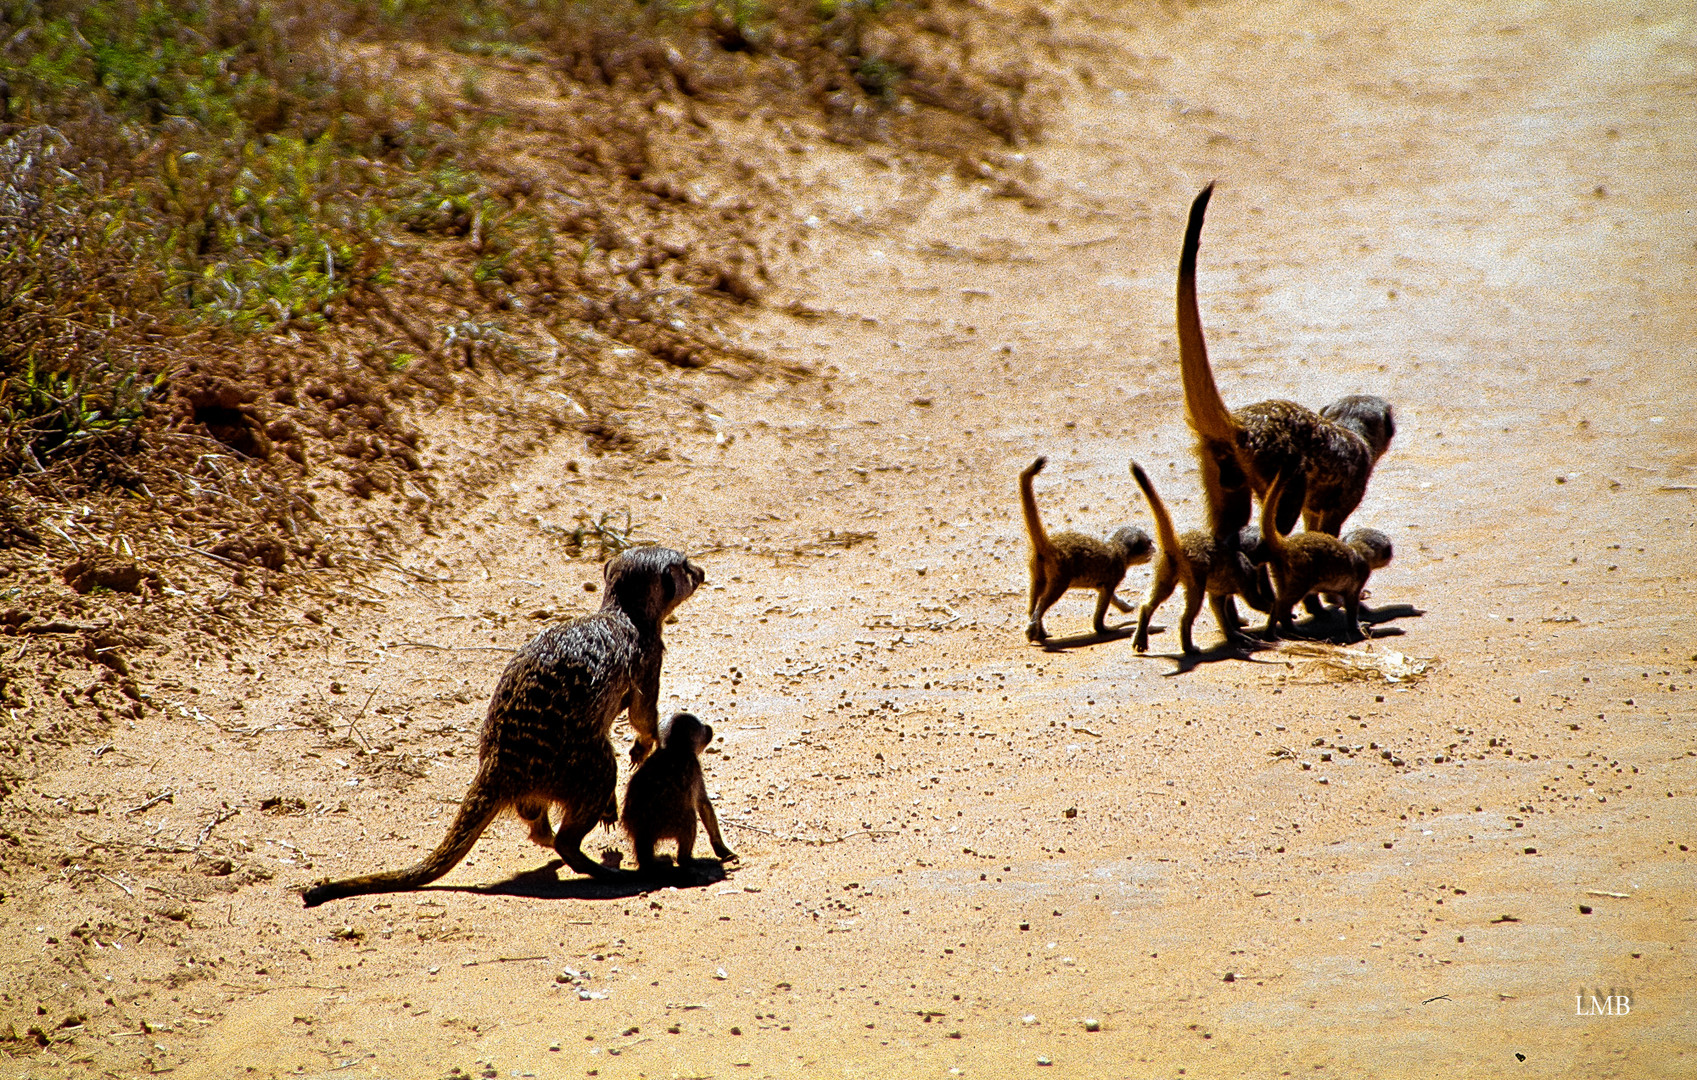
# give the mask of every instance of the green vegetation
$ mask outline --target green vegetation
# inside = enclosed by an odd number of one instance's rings
[[[388,237],[401,232],[468,239],[475,255],[470,280],[489,297],[518,267],[551,267],[556,255],[550,223],[491,193],[493,171],[480,155],[501,118],[479,62],[556,62],[573,77],[637,94],[661,81],[695,94],[694,80],[723,92],[772,93],[747,66],[715,60],[733,53],[779,52],[809,74],[787,92],[867,128],[856,90],[875,104],[892,105],[916,75],[899,61],[862,53],[863,29],[894,11],[886,0],[307,0],[0,0],[0,314],[9,329],[0,356],[0,474],[33,469],[45,454],[66,454],[133,426],[179,353],[159,346],[169,336],[319,330],[327,308],[356,285],[392,282]],[[397,48],[439,55],[444,46],[469,62],[446,88],[429,74],[396,77]],[[1002,117],[1007,109],[954,108],[949,89],[923,99],[966,115]],[[566,260],[594,255],[594,237],[571,237]]]

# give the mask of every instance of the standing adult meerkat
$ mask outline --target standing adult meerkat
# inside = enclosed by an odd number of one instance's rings
[[[1390,557],[1390,540],[1375,530],[1358,530],[1362,534],[1373,534],[1357,546],[1320,531],[1307,531],[1286,538],[1278,529],[1275,511],[1286,480],[1282,475],[1276,478],[1262,507],[1261,524],[1263,543],[1275,593],[1263,635],[1270,640],[1277,639],[1280,627],[1293,630],[1292,606],[1314,592],[1334,596],[1344,609],[1350,642],[1365,637],[1359,622],[1360,596],[1380,554],[1387,563]]]
[[[409,890],[440,878],[460,862],[495,816],[509,806],[530,825],[531,840],[552,847],[572,870],[601,878],[618,872],[591,860],[581,849],[581,841],[596,825],[616,822],[617,757],[610,736],[615,719],[626,710],[638,740],[631,757],[639,762],[655,743],[658,727],[657,705],[663,652],[661,625],[705,581],[705,573],[675,550],[648,546],[619,554],[605,565],[603,602],[597,613],[545,629],[520,650],[504,670],[493,693],[481,734],[478,771],[445,838],[431,854],[411,868],[316,884],[302,894],[307,907],[352,895]],[[562,810],[558,834],[549,825],[549,808]]]
[[[1195,291],[1196,260],[1205,213],[1214,187],[1211,183],[1198,194],[1190,209],[1178,272],[1176,315],[1187,422],[1197,436],[1198,457],[1209,502],[1210,524],[1216,537],[1231,538],[1250,522],[1253,496],[1265,498],[1276,476],[1288,478],[1278,516],[1279,527],[1288,533],[1300,515],[1309,529],[1336,535],[1362,498],[1375,463],[1387,448],[1395,429],[1391,406],[1380,398],[1355,394],[1333,403],[1331,416],[1318,414],[1294,402],[1270,399],[1231,412],[1224,404],[1211,371]]]
[[[675,840],[677,847],[677,869],[684,871],[691,866],[698,817],[705,828],[716,856],[724,862],[738,857],[724,842],[706,788],[700,756],[713,737],[713,728],[689,713],[677,713],[667,720],[660,733],[660,745],[628,779],[621,819],[632,841],[640,873],[655,874],[665,865],[653,849],[658,840]]]
[[[1111,602],[1122,613],[1132,609],[1114,594],[1129,566],[1149,561],[1154,547],[1146,532],[1134,526],[1121,527],[1107,541],[1071,531],[1046,533],[1036,506],[1032,480],[1046,465],[1046,457],[1037,457],[1020,475],[1019,486],[1024,519],[1031,548],[1027,640],[1042,641],[1049,637],[1042,623],[1047,610],[1070,588],[1094,589],[1098,595],[1092,626],[1097,634],[1106,634],[1105,614]]]
[[[1178,535],[1166,508],[1143,469],[1135,461],[1129,466],[1149,505],[1155,522],[1158,552],[1152,561],[1152,575],[1148,593],[1138,612],[1138,624],[1132,648],[1139,653],[1147,651],[1149,622],[1155,612],[1181,582],[1185,590],[1185,609],[1180,622],[1180,644],[1185,654],[1197,653],[1192,637],[1192,627],[1205,596],[1227,641],[1244,640],[1233,597],[1242,593],[1255,608],[1264,610],[1272,604],[1262,577],[1238,542],[1222,543],[1206,530],[1192,530]]]

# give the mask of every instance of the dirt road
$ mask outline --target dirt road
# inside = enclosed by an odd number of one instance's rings
[[[321,615],[333,627],[183,664],[152,693],[181,707],[115,733],[108,750],[21,793],[135,855],[129,877],[66,871],[0,907],[17,964],[64,963],[65,983],[40,1016],[79,1037],[14,1062],[21,1075],[651,1076],[1091,1076],[1683,1076],[1692,1073],[1696,800],[1697,246],[1690,184],[1697,171],[1697,26],[1676,2],[1617,9],[1426,3],[1395,10],[1292,2],[1102,13],[1050,4],[1055,111],[1023,203],[970,183],[823,145],[787,154],[755,120],[723,131],[766,156],[807,236],[745,332],[748,344],[828,377],[746,384],[681,373],[669,460],[598,458],[570,439],[550,446],[358,599]],[[1184,207],[1206,180],[1218,179],[1198,278],[1204,321],[1227,403],[1376,392],[1396,403],[1400,431],[1354,521],[1392,534],[1397,560],[1373,578],[1374,664],[1356,673],[1289,648],[1179,662],[1172,600],[1148,656],[1123,639],[1043,650],[1023,640],[1025,567],[1013,479],[1034,455],[1050,456],[1037,492],[1052,528],[1150,524],[1125,463],[1143,462],[1184,528],[1203,514],[1178,385],[1171,293]],[[437,842],[472,771],[481,709],[507,654],[548,618],[592,607],[596,562],[565,558],[558,527],[628,506],[639,536],[699,553],[710,582],[671,626],[662,708],[695,710],[721,732],[708,781],[740,863],[701,888],[618,893],[556,875],[516,822],[500,821],[440,888],[302,910],[294,889],[315,879],[404,864]],[[184,857],[145,853],[150,836],[229,853],[211,877],[164,874]],[[1048,616],[1057,637],[1088,628],[1088,599],[1075,593]]]

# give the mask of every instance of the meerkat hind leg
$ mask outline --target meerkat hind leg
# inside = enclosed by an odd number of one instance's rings
[[[1218,594],[1209,596],[1209,605],[1228,643],[1242,643],[1248,640],[1248,636],[1244,633],[1243,624],[1230,594]]]
[[[568,823],[563,821],[554,839],[554,848],[568,867],[580,874],[596,878],[606,879],[620,876],[620,871],[591,860],[581,847],[583,841],[598,822],[592,821],[588,823],[576,822]]]
[[[687,870],[694,862],[693,854],[696,829],[692,826],[688,831],[680,834],[677,838],[677,865],[680,870]]]
[[[1066,580],[1052,580],[1047,582],[1033,612],[1026,633],[1028,640],[1037,641],[1047,640],[1048,634],[1043,625],[1043,620],[1047,612],[1066,592],[1067,584]]]
[[[1156,571],[1145,599],[1139,610],[1138,623],[1133,644],[1134,651],[1141,653],[1147,651],[1148,643],[1148,627],[1154,613],[1170,596],[1176,584],[1176,576],[1163,572],[1164,567]]]
[[[554,847],[555,835],[549,821],[548,802],[524,802],[515,805],[515,811],[520,818],[529,824],[529,837],[531,841],[545,848]]]
[[[1180,639],[1182,652],[1188,655],[1198,652],[1194,644],[1192,633],[1193,624],[1201,608],[1205,592],[1205,583],[1199,580],[1185,586],[1185,605],[1180,624]]]
[[[1359,617],[1360,600],[1358,595],[1345,594],[1343,598],[1346,621],[1346,633],[1350,642],[1356,642],[1372,637],[1361,624]]]
[[[671,869],[671,863],[668,857],[657,855],[654,849],[654,842],[652,838],[645,838],[641,840],[633,840],[638,866],[638,872],[645,876],[653,876]]]

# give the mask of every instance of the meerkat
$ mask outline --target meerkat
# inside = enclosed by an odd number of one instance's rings
[[[1092,589],[1099,593],[1092,623],[1096,634],[1106,634],[1105,615],[1110,604],[1123,613],[1132,609],[1114,593],[1130,566],[1148,562],[1154,547],[1146,532],[1134,526],[1121,527],[1106,541],[1071,531],[1046,534],[1039,514],[1032,487],[1033,477],[1046,466],[1046,457],[1038,457],[1020,475],[1019,486],[1024,519],[1031,547],[1027,640],[1042,641],[1049,637],[1042,624],[1045,613],[1069,588]]]
[[[713,738],[713,729],[690,713],[677,713],[661,728],[659,748],[637,768],[628,781],[621,820],[631,838],[641,874],[654,874],[665,864],[653,851],[657,841],[671,839],[677,843],[677,869],[686,871],[691,864],[698,816],[705,828],[714,851],[722,862],[739,857],[724,843],[707,790],[699,756]]]
[[[1380,530],[1369,528],[1357,528],[1342,536],[1344,544],[1356,550],[1367,563],[1369,574],[1388,565],[1392,561],[1394,554],[1393,544],[1389,536]],[[1336,594],[1328,593],[1325,597],[1337,606],[1343,606],[1343,599]],[[1362,598],[1367,596],[1364,578]],[[1307,600],[1317,600],[1316,595],[1310,594]]]
[[[597,613],[545,629],[523,647],[503,671],[492,696],[481,733],[478,770],[445,837],[430,855],[410,868],[314,885],[302,894],[307,907],[352,895],[409,890],[440,878],[461,861],[496,815],[510,806],[530,827],[531,840],[553,848],[570,868],[582,874],[608,878],[619,872],[591,860],[581,849],[582,840],[596,825],[616,822],[617,757],[609,734],[617,717],[626,710],[638,740],[631,756],[639,761],[655,743],[658,727],[657,703],[663,652],[661,625],[705,581],[705,573],[678,552],[662,547],[644,547],[621,553],[605,565],[603,602]],[[550,827],[548,810],[555,805],[562,809],[558,833]]]
[[[1335,596],[1343,607],[1350,642],[1365,637],[1359,622],[1360,595],[1372,570],[1369,559],[1375,545],[1366,543],[1361,550],[1325,532],[1308,531],[1286,538],[1277,527],[1277,507],[1287,480],[1282,473],[1275,479],[1262,506],[1261,530],[1274,590],[1273,602],[1263,634],[1269,641],[1278,638],[1279,627],[1293,628],[1292,607],[1313,592]]]
[[[1336,535],[1363,497],[1374,465],[1387,448],[1395,429],[1389,404],[1366,395],[1347,397],[1333,404],[1335,420],[1289,401],[1268,400],[1230,412],[1223,402],[1211,371],[1196,298],[1195,269],[1203,221],[1213,188],[1211,183],[1198,194],[1190,209],[1178,272],[1177,325],[1187,421],[1197,436],[1197,451],[1209,504],[1210,523],[1216,537],[1231,538],[1250,522],[1253,496],[1265,497],[1276,475],[1288,476],[1283,505],[1278,508],[1278,525],[1287,533],[1301,516],[1309,529]]]
[[[1185,587],[1185,609],[1180,624],[1181,650],[1188,655],[1198,652],[1192,640],[1192,627],[1206,595],[1219,627],[1229,642],[1244,639],[1232,597],[1242,592],[1260,609],[1271,605],[1260,574],[1238,543],[1221,544],[1206,530],[1193,530],[1177,535],[1167,510],[1148,477],[1135,461],[1129,466],[1148,503],[1156,525],[1158,553],[1152,563],[1152,577],[1147,595],[1138,612],[1138,624],[1132,648],[1139,653],[1147,651],[1149,622],[1159,606],[1167,600],[1180,582]]]

